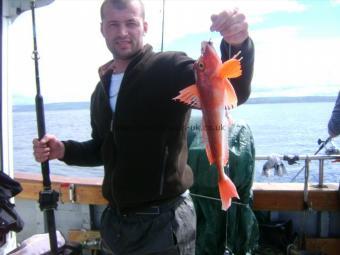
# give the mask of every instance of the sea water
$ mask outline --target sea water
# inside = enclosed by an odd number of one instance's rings
[[[245,104],[231,111],[232,118],[235,122],[240,121],[246,122],[251,129],[255,141],[256,155],[269,155],[274,154],[287,155],[313,155],[319,147],[317,142],[319,138],[324,140],[328,137],[327,124],[335,102],[312,103],[282,103],[260,104]],[[34,110],[27,111],[13,111],[13,127],[14,169],[19,171],[41,173],[40,164],[33,160],[32,140],[37,136],[36,114]],[[70,140],[84,141],[91,138],[90,115],[88,108],[68,110],[45,110],[46,132],[54,135],[63,140]],[[303,167],[304,160],[292,165],[285,164],[288,174],[281,177],[275,176],[266,177],[262,175],[262,168],[265,161],[256,161],[255,170],[255,181],[262,182],[291,182],[297,173],[301,172],[294,181],[303,183],[304,177]],[[52,160],[50,164],[51,173],[66,176],[99,177],[103,175],[103,167],[84,167],[68,166],[57,160]],[[325,182],[340,182],[340,163],[325,161]],[[311,162],[310,182],[318,182],[318,162]],[[333,142],[340,148],[340,138],[336,138]],[[191,116],[200,116],[200,111],[194,110]],[[325,154],[324,149],[319,154]]]

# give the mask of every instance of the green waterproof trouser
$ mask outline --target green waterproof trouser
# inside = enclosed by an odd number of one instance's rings
[[[194,173],[194,184],[190,191],[194,201],[197,218],[197,226],[196,255],[204,255],[208,254],[215,255],[224,254],[226,250],[230,250],[235,254],[250,254],[257,246],[259,235],[259,231],[257,221],[251,208],[252,198],[252,192],[251,188],[253,183],[255,160],[254,140],[249,126],[243,123],[236,123],[229,129],[229,163],[225,170],[236,186],[241,200],[234,201],[227,212],[221,210],[221,203],[219,200],[219,195],[217,183],[218,179],[216,167],[210,165],[207,159],[204,146],[201,141],[201,135],[199,130],[189,134],[190,141],[189,156],[188,162]],[[192,125],[196,124],[194,119]]]

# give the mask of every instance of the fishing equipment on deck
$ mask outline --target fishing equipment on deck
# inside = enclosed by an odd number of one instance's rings
[[[325,141],[323,141],[320,139],[318,139],[318,144],[320,145],[319,147],[314,154],[315,155],[317,155],[327,144],[328,143],[331,141],[332,137],[328,137]],[[304,170],[305,170],[306,166],[307,165],[303,166],[291,180],[290,182],[294,182],[298,175]],[[297,160],[299,160],[298,155],[296,159]],[[289,160],[289,158],[285,156],[287,160],[288,158]]]
[[[325,150],[325,154],[328,155],[333,155],[340,154],[340,149],[335,146],[332,140],[329,143],[324,146]]]
[[[6,234],[10,231],[20,232],[23,229],[24,223],[20,216],[18,214],[15,209],[15,205],[10,202],[10,198],[14,197],[22,191],[22,188],[20,184],[4,173],[4,172],[0,171],[0,247],[6,243]]]
[[[320,151],[331,141],[332,137],[330,136],[324,141],[323,141],[320,139],[318,139],[318,143],[320,146],[317,151],[316,151],[314,155],[318,154],[319,150]]]
[[[269,177],[272,168],[273,170],[274,168],[274,174],[280,176],[287,174],[287,172],[282,160],[281,160],[279,155],[273,154],[269,156],[268,155],[268,159],[263,166],[262,175]]]
[[[306,220],[308,215],[312,210],[311,203],[308,197],[309,197],[309,192],[308,188],[309,184],[309,179],[310,171],[309,166],[310,158],[307,156],[305,160],[305,164],[304,165],[291,180],[292,183],[303,170],[304,172],[304,180],[303,201],[303,206],[304,208],[303,213],[301,217],[300,238],[299,237],[300,243],[299,241],[298,247],[303,247],[305,246],[304,241],[306,236],[305,232],[306,224]],[[318,143],[319,147],[314,154],[315,155],[316,155],[331,141],[332,137],[328,137],[325,141],[318,139]]]
[[[297,163],[300,159],[298,155],[293,155],[295,156],[291,155],[284,155],[283,158],[283,160],[287,161],[288,165],[292,165]]]
[[[30,237],[22,242],[19,247],[11,251],[8,255],[36,254],[50,255],[52,254],[50,249],[49,240],[49,233],[43,234],[37,234]],[[56,231],[57,243],[57,254],[69,255],[73,255],[82,254],[81,247],[80,245],[73,243],[67,243],[63,235],[58,231]]]

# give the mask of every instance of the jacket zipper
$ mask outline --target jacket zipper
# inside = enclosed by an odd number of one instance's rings
[[[161,173],[160,182],[160,188],[159,192],[161,192],[158,194],[162,195],[163,193],[164,186],[164,182],[166,167],[168,155],[168,146],[165,146],[163,158]]]
[[[109,107],[111,111],[112,115],[111,113],[110,130],[108,131],[112,133],[113,145],[114,146],[116,146],[116,134],[114,131],[114,120],[116,112],[117,111],[113,112],[110,106],[110,100],[108,92],[105,85],[106,82],[103,79],[102,82],[106,96],[108,101]],[[111,192],[111,196],[115,206],[116,206],[118,210],[119,210],[117,201],[114,195],[113,187],[114,187],[113,183],[114,179],[114,175],[115,171],[114,171],[110,174],[109,183],[110,187],[109,188]],[[118,103],[118,98],[120,89],[119,89],[117,97],[117,101]],[[111,85],[111,83],[110,83],[108,87],[108,90]],[[121,84],[122,86],[123,81],[123,79]],[[111,73],[110,76],[112,75]],[[117,107],[117,102],[116,105]],[[111,78],[110,81],[111,82]]]
[[[110,175],[109,183],[110,187],[109,187],[111,192],[111,196],[115,206],[119,211],[119,207],[116,199],[114,195],[114,186],[113,184],[115,171],[112,171]],[[113,144],[114,142],[113,146],[115,146],[115,137],[114,139],[115,133],[113,131],[113,119],[111,119],[111,125],[110,130],[111,128],[110,132],[112,133]],[[112,166],[113,168],[113,165]]]

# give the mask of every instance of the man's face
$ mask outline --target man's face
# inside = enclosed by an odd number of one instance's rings
[[[138,1],[133,1],[126,7],[128,8],[120,9],[115,8],[110,4],[105,4],[103,11],[103,17],[101,27],[101,31],[106,41],[107,46],[113,55],[115,59],[129,60],[132,57],[140,50],[143,48],[143,36],[146,31],[147,33],[147,24],[144,20],[141,15],[141,7]]]

